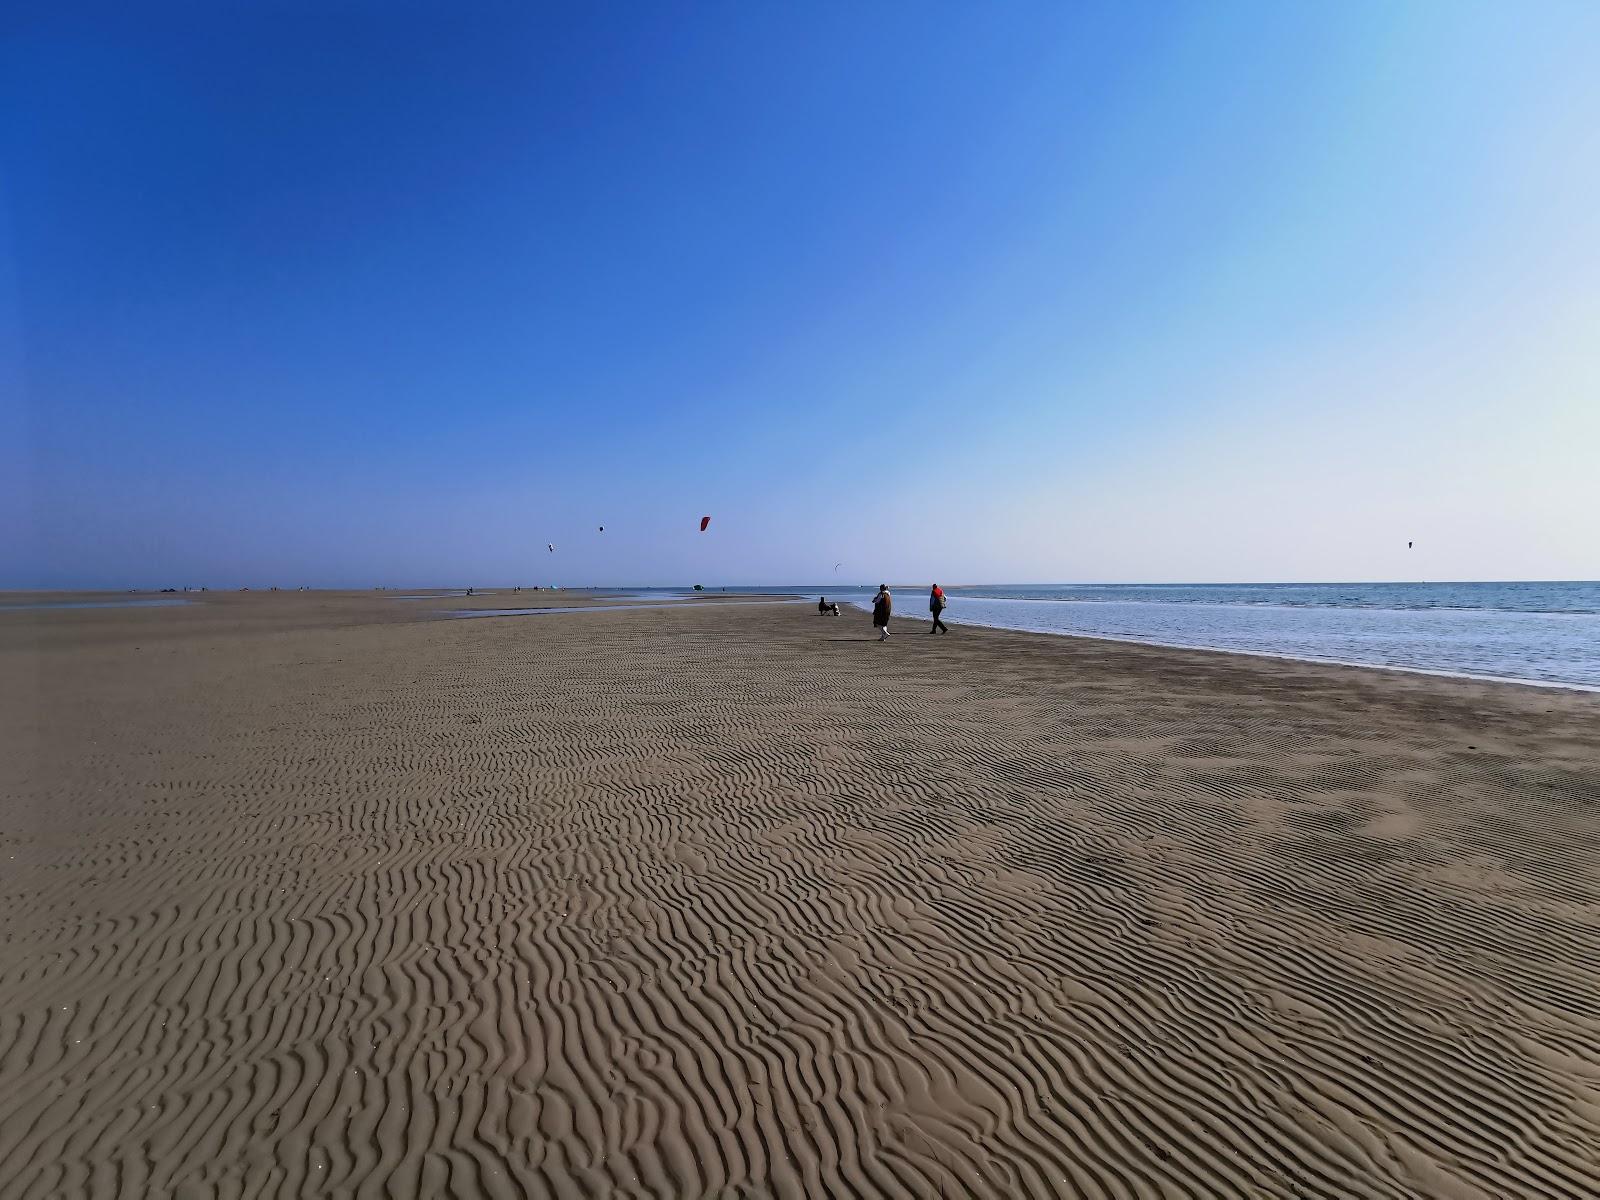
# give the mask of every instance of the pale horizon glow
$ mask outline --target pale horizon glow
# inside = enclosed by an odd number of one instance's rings
[[[0,588],[797,584],[841,578],[996,583],[1600,579],[1600,7],[1553,2],[1519,6],[1412,4],[817,9],[719,6],[621,10],[286,5],[258,14],[179,8],[28,19],[0,45]]]

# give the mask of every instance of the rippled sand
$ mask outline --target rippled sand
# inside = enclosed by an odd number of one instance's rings
[[[1596,1197],[1600,1183],[1600,697],[961,628],[934,640],[907,621],[880,647],[861,613],[820,620],[811,606],[699,606],[456,622],[374,596],[248,595],[177,608],[0,614],[0,1195],[649,1196]]]

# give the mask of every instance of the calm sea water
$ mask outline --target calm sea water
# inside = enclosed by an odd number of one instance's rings
[[[1301,659],[1600,689],[1600,582],[1383,583],[1180,585],[1017,585],[951,587],[946,622],[1057,634],[1100,637],[1190,648],[1227,650]],[[867,606],[873,589],[803,584],[782,589]],[[907,615],[926,615],[926,587],[896,587],[897,610]]]
[[[1445,609],[1508,612],[1532,612],[1600,614],[1600,582],[1459,582],[1455,583],[1390,583],[1099,585],[1011,585],[958,589],[969,595],[994,598],[1089,602],[1128,602],[1310,608],[1349,608],[1411,611]]]

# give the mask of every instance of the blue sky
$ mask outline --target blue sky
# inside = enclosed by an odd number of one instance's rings
[[[613,5],[198,4],[55,8],[0,29],[0,586],[794,582],[831,576],[988,581],[1600,577],[1600,50],[1600,7],[1587,4]]]

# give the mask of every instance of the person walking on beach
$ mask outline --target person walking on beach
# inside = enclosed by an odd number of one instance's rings
[[[892,596],[886,584],[880,584],[880,588],[874,599],[873,606],[873,625],[880,630],[880,641],[886,640],[889,636],[889,622],[892,611]]]
[[[929,636],[938,633],[948,633],[948,629],[941,620],[941,615],[946,605],[946,595],[936,582],[931,588],[929,602],[929,609],[932,615],[933,624],[929,631]]]

